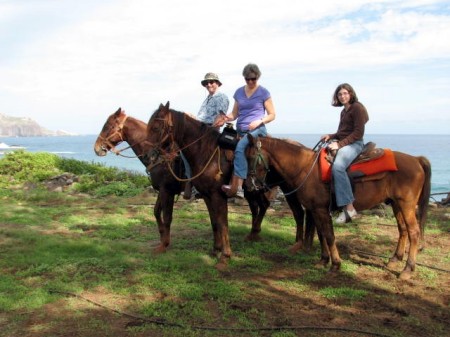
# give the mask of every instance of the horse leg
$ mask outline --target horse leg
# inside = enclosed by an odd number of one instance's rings
[[[321,242],[322,250],[321,259],[320,263],[325,266],[331,258],[330,272],[338,271],[341,265],[341,261],[337,247],[331,217],[326,208],[322,210],[318,210],[314,218],[315,223],[319,232],[321,232],[322,238]]]
[[[305,225],[304,249],[307,253],[311,250],[314,238],[315,230],[315,226],[314,219],[310,211],[306,210]]]
[[[246,237],[246,241],[260,241],[261,239],[259,235],[261,231],[261,226],[262,222],[267,210],[270,205],[270,202],[263,192],[251,192],[251,196],[247,199],[252,215],[252,227],[250,233]]]
[[[289,248],[289,252],[293,255],[303,248],[303,233],[304,215],[304,211],[302,206],[295,195],[289,195],[285,197],[285,198],[293,214],[296,225],[296,239],[294,244]]]
[[[320,214],[311,211],[311,213],[310,213],[314,219],[314,223],[315,223],[317,229],[318,237],[321,249],[321,257],[320,259],[315,265],[316,268],[322,268],[328,265],[328,264],[330,260],[330,252],[326,239],[326,235],[324,235],[324,230],[325,226],[323,224],[321,220]]]
[[[154,215],[156,219],[158,225],[158,229],[160,234],[160,242],[159,246],[152,251],[157,254],[166,252],[166,248],[170,245],[170,228],[172,220],[173,209],[174,199],[174,195],[169,193],[163,189],[161,189],[156,201],[154,209]],[[161,212],[163,216],[161,219]]]
[[[231,248],[229,239],[228,222],[228,217],[227,198],[225,198],[221,195],[217,193],[210,198],[205,196],[204,200],[206,205],[207,206],[214,235],[214,245],[213,247],[214,253],[220,252],[219,261],[216,265],[217,270],[224,270],[227,268],[228,262],[231,256]]]
[[[415,213],[415,207],[410,205],[410,207],[406,208],[403,214],[405,221],[408,233],[409,243],[409,247],[408,258],[405,267],[398,277],[402,280],[407,280],[411,278],[411,274],[415,269],[417,253],[418,253],[421,231]]]
[[[395,203],[393,203],[392,206],[393,211],[396,218],[399,236],[396,249],[393,256],[389,260],[387,264],[387,268],[391,269],[395,267],[397,263],[403,260],[404,253],[405,253],[407,237],[407,232],[406,227],[405,220],[399,206]]]

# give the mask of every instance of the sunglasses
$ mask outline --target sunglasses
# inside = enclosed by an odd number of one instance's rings
[[[211,81],[206,81],[204,82],[204,86],[208,85],[209,83],[211,85],[215,83],[215,81],[213,80],[209,80]]]
[[[257,78],[255,77],[253,78],[245,78],[246,83],[247,82],[252,81],[257,81]]]

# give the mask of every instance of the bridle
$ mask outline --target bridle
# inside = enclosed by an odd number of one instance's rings
[[[115,147],[125,141],[123,136],[123,132],[124,126],[128,118],[128,115],[124,114],[124,118],[114,126],[114,132],[110,133],[106,138],[100,135],[98,138],[102,140],[102,150],[109,151],[117,155],[128,158],[134,158],[142,156],[142,154],[134,156],[128,156],[121,153],[128,149],[133,147],[135,145],[139,144],[139,142],[135,144],[125,147],[121,149],[118,149]],[[110,140],[117,137],[118,136],[120,140],[117,142],[113,142]]]
[[[266,182],[266,177],[270,170],[267,159],[263,155],[261,150],[262,146],[261,142],[258,137],[256,142],[256,146],[257,152],[252,158],[252,162],[249,171],[250,185],[251,183],[252,190],[257,191],[262,190],[267,191],[271,189]],[[257,177],[256,172],[257,167],[262,163],[264,166],[265,173],[261,178]]]
[[[176,180],[183,182],[191,181],[203,174],[211,162],[217,152],[218,154],[218,163],[219,170],[218,175],[222,174],[220,166],[220,156],[221,154],[219,145],[217,146],[203,168],[198,174],[189,178],[180,178],[173,170],[172,163],[181,151],[191,146],[206,136],[209,132],[206,132],[192,142],[180,148],[177,143],[174,136],[175,132],[174,130],[173,115],[172,113],[167,113],[168,117],[153,117],[151,122],[156,121],[162,124],[162,127],[158,128],[159,134],[158,143],[152,145],[153,149],[150,158],[152,163],[147,168],[148,171],[155,166],[161,164],[161,157],[163,162],[165,162],[169,170]],[[184,116],[180,124],[179,129],[183,128],[186,116]],[[168,148],[162,145],[168,142],[169,144]]]

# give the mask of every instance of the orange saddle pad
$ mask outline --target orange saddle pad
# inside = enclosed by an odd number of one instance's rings
[[[384,155],[378,158],[368,161],[360,163],[356,163],[351,165],[348,170],[349,174],[356,177],[365,176],[387,171],[397,171],[398,169],[396,164],[394,155],[392,150],[388,149],[384,149]],[[321,177],[323,182],[331,182],[331,165],[326,159],[326,148],[322,148],[320,155],[320,163]]]

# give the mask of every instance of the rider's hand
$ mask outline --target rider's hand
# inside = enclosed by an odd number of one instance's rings
[[[228,119],[227,119],[226,115],[222,114],[219,114],[216,118],[212,126],[215,127],[219,127],[223,126]]]
[[[327,134],[320,137],[322,138],[320,140],[325,142],[329,142],[328,141],[330,138],[331,137]]]
[[[339,148],[338,142],[332,142],[328,145],[328,149],[333,150],[338,150]]]

